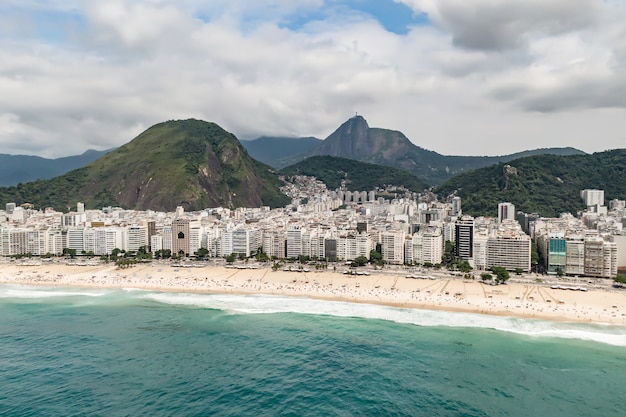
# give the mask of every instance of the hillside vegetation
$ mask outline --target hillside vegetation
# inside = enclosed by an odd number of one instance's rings
[[[499,202],[510,202],[516,205],[516,209],[529,213],[536,213],[550,217],[557,216],[564,212],[574,213],[585,208],[579,192],[584,189],[601,189],[605,191],[606,205],[610,199],[626,199],[626,149],[619,149],[588,155],[560,156],[552,155],[540,155],[519,159],[506,164],[502,163],[456,176],[440,186],[435,190],[441,198],[456,192],[462,199],[462,208],[464,213],[474,215],[496,216],[497,206]]]
[[[396,168],[362,162],[350,159],[327,156],[315,156],[281,170],[280,173],[287,176],[294,175],[301,175],[314,176],[326,184],[329,189],[335,189],[340,187],[342,180],[346,180],[346,188],[351,191],[367,191],[390,185],[403,186],[411,191],[420,192],[426,188],[426,184],[407,171]]]
[[[251,158],[235,137],[214,123],[190,119],[160,123],[148,129],[130,142],[88,165],[65,175],[48,180],[18,185],[14,187],[0,188],[0,201],[21,203],[28,202],[38,207],[50,206],[60,210],[64,210],[82,200],[89,209],[112,205],[133,209],[171,211],[180,205],[191,211],[216,206],[233,207],[282,206],[290,200],[278,190],[281,183],[271,168]]]

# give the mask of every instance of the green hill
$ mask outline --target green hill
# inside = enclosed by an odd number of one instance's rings
[[[62,211],[82,200],[89,209],[112,205],[141,210],[173,211],[179,205],[191,211],[216,206],[234,207],[283,206],[290,200],[278,190],[281,184],[271,168],[251,158],[235,137],[215,124],[192,119],[160,123],[148,129],[130,142],[88,165],[59,177],[0,189],[0,201],[21,203],[26,202],[33,203],[37,207],[53,207]]]
[[[421,192],[428,186],[412,174],[404,170],[396,168],[362,162],[350,159],[327,156],[315,156],[281,170],[280,173],[287,176],[298,175],[314,176],[326,184],[329,189],[335,189],[340,187],[342,180],[346,180],[346,188],[351,191],[368,191],[380,187],[390,185],[403,186],[412,191]]]
[[[557,216],[564,212],[574,213],[585,208],[579,192],[584,189],[601,189],[605,191],[606,200],[626,198],[626,149],[619,149],[588,155],[559,156],[553,155],[540,155],[520,159],[477,170],[454,177],[434,190],[442,198],[456,192],[462,199],[463,213],[474,215],[496,216],[498,202],[510,202],[516,205],[516,209],[529,213],[538,213],[544,216]]]

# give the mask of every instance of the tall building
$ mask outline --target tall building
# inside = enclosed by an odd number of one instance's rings
[[[520,269],[526,272],[530,271],[531,263],[531,239],[527,234],[500,234],[491,237],[487,239],[486,263],[487,269],[495,266],[499,267],[503,267],[509,270],[513,270]]]
[[[451,213],[452,216],[458,216],[462,214],[461,203],[461,197],[455,196],[452,200],[452,205],[451,203],[452,208]]]
[[[146,250],[149,243],[148,236],[148,232],[147,227],[143,226],[129,226],[127,229],[126,239],[127,237],[126,250],[135,252],[139,250],[139,248],[143,246]]]
[[[443,255],[443,248],[444,242],[441,228],[435,227],[429,227],[423,232],[422,251],[423,263],[428,262],[435,264],[441,263]]]
[[[590,276],[607,278],[614,277],[617,273],[617,245],[613,242],[606,242],[600,237],[593,237],[585,239],[585,275]]]
[[[389,231],[381,233],[381,249],[382,259],[386,262],[392,264],[404,264],[404,249],[405,233],[401,231]]]
[[[287,232],[287,258],[295,258],[299,256],[302,252],[302,230],[300,225],[289,225]]]
[[[471,265],[473,259],[474,223],[474,219],[469,216],[464,216],[460,219],[456,221],[455,228],[455,255],[461,259],[469,261]]]
[[[515,220],[515,205],[507,202],[503,202],[498,204],[498,223],[501,223],[506,220]]]
[[[328,261],[333,262],[337,260],[337,239],[326,239],[324,243],[325,253],[325,257]]]
[[[604,206],[604,190],[590,189],[585,189],[580,192],[581,197],[585,203],[586,207],[595,206]]]
[[[585,255],[585,243],[582,237],[577,238],[569,238],[566,242],[566,262],[565,273],[568,275],[584,275]]]
[[[546,265],[548,274],[558,274],[560,270],[563,274],[566,272],[567,254],[566,250],[567,246],[566,240],[563,234],[551,234],[548,238],[547,251],[545,259],[546,259],[547,265]]]
[[[171,242],[172,248],[171,250],[172,254],[176,254],[183,253],[187,256],[190,252],[189,237],[189,233],[190,229],[188,220],[178,219],[172,221],[171,230]]]

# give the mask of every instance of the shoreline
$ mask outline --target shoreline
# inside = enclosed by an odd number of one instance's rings
[[[139,264],[129,269],[119,269],[111,264],[85,265],[73,265],[55,263],[36,265],[0,263],[0,284],[107,289],[133,288],[152,291],[252,295],[275,295],[354,303],[385,305],[402,308],[459,312],[555,321],[603,324],[626,326],[626,292],[591,289],[585,292],[552,288],[535,282],[515,282],[494,286],[450,275],[442,275],[435,280],[407,278],[405,273],[374,272],[370,275],[346,275],[328,270],[303,272],[274,270],[268,267],[256,269],[242,269],[213,266],[192,267],[163,264]]]

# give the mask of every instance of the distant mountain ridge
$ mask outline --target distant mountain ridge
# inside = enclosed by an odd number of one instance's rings
[[[282,183],[272,168],[251,158],[235,136],[213,123],[190,119],[164,122],[151,127],[131,141],[88,165],[53,179],[22,184],[18,187],[0,188],[0,201],[29,202],[40,208],[49,206],[63,210],[79,201],[84,202],[89,209],[110,205],[140,210],[173,211],[179,205],[188,210],[198,210],[214,206],[235,207],[284,206],[290,199],[279,191]]]
[[[92,162],[105,155],[115,148],[99,151],[90,149],[79,155],[50,159],[37,156],[0,154],[0,186],[9,186],[41,179],[47,179],[55,177],[84,166]]]
[[[286,137],[269,137],[265,136],[252,140],[242,140],[241,143],[251,156],[255,159],[266,164],[276,167],[281,164],[281,160],[288,158],[294,155],[306,154],[321,144],[323,140],[313,137],[292,138]]]
[[[425,182],[431,185],[440,184],[458,174],[498,163],[510,161],[525,156],[536,154],[581,155],[586,153],[573,148],[550,148],[525,151],[509,155],[497,156],[447,156],[419,147],[409,140],[402,132],[379,128],[370,128],[366,120],[362,116],[358,115],[351,118],[344,123],[315,148],[307,152],[274,158],[268,156],[268,160],[274,167],[281,168],[298,162],[312,156],[327,155],[383,165],[401,168],[411,172]],[[267,156],[278,150],[268,147],[263,150]],[[255,153],[251,152],[251,156],[255,157]]]

